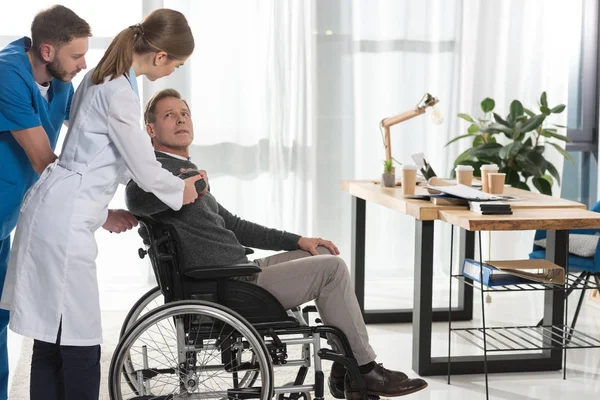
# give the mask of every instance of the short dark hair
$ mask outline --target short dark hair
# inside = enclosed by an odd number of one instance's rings
[[[63,45],[70,43],[75,38],[92,37],[91,29],[88,23],[68,8],[61,5],[55,5],[47,9],[40,11],[35,17],[31,26],[32,44],[32,48],[36,50],[35,55],[39,54],[40,47],[45,43],[50,43],[58,49]]]
[[[183,101],[189,110],[190,108],[186,100],[182,98],[181,94],[175,89],[164,89],[154,94],[147,104],[144,113],[144,121],[147,125],[149,123],[153,123],[156,121],[155,116],[156,118],[155,112],[156,106],[159,101],[165,98],[175,98]]]

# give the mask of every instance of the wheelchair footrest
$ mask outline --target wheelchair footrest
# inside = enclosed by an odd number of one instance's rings
[[[320,349],[317,354],[322,359],[330,360],[342,364],[346,369],[347,375],[350,379],[350,388],[354,391],[359,392],[365,396],[366,396],[366,387],[359,370],[357,362],[353,357],[348,357],[342,354],[333,351],[329,349]]]

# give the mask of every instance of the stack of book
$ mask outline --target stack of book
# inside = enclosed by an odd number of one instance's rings
[[[510,204],[500,201],[486,201],[482,202],[472,201],[470,203],[470,210],[477,213],[484,215],[512,215],[512,210]]]

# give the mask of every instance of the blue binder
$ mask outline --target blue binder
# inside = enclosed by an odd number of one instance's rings
[[[465,259],[462,269],[462,275],[474,281],[482,283],[486,286],[491,286],[514,285],[528,283],[536,283],[536,282],[514,275],[502,271],[484,262],[482,267],[480,267],[480,262],[470,259]],[[481,282],[481,271],[483,271],[483,282]]]

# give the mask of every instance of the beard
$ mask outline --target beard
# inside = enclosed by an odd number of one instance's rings
[[[80,69],[70,72],[65,70],[59,61],[55,60],[46,64],[46,68],[48,72],[52,77],[64,82],[69,82],[73,79],[73,74],[80,72]]]

